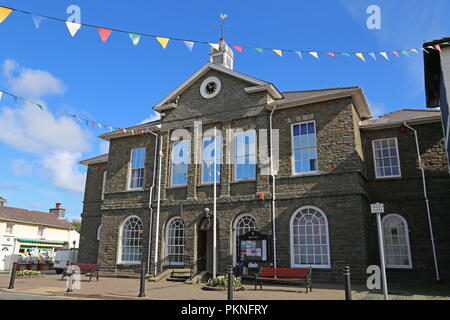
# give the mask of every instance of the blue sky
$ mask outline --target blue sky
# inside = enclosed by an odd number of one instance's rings
[[[445,0],[371,1],[360,0],[270,1],[119,1],[12,0],[1,1],[1,5],[65,19],[69,16],[65,11],[72,3],[81,7],[81,22],[97,25],[164,36],[216,42],[220,35],[218,26],[220,13],[228,13],[225,41],[235,45],[320,51],[376,51],[417,48],[425,41],[450,35],[448,16],[450,2]],[[127,35],[113,32],[106,43],[102,43],[96,29],[82,27],[72,39],[64,23],[46,20],[36,29],[30,16],[14,12],[0,26],[0,90],[8,91],[62,110],[119,127],[132,125],[155,116],[150,108],[207,61],[209,49],[207,45],[196,45],[191,53],[179,42],[171,41],[164,51],[154,38],[142,38],[138,46],[134,47]],[[0,102],[0,195],[8,199],[8,205],[46,211],[57,202],[63,202],[69,220],[81,214],[86,167],[77,164],[80,160],[101,154],[108,146],[96,137],[102,130],[88,128],[73,120],[33,108],[4,97]],[[301,60],[294,54],[286,54],[282,59],[272,52],[259,53],[244,49],[243,53],[235,52],[235,70],[275,83],[281,91],[300,90],[357,85],[362,87],[376,115],[402,108],[424,108],[423,59],[421,54],[387,61],[380,57],[374,62],[369,56],[366,63],[356,58],[322,56],[319,60],[307,55]],[[370,30],[366,27],[367,7],[373,4],[381,7],[381,30]]]

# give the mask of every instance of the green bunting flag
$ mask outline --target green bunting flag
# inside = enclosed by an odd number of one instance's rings
[[[141,36],[141,35],[133,33],[129,33],[129,37],[131,38],[132,42],[135,45],[133,46],[137,46],[140,40]]]

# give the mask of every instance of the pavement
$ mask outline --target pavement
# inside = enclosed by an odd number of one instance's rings
[[[50,299],[80,299],[131,300],[227,300],[227,291],[209,291],[201,289],[205,284],[187,284],[180,282],[171,282],[164,280],[157,282],[146,282],[146,298],[138,298],[140,284],[139,279],[109,278],[101,278],[98,283],[94,278],[91,283],[83,276],[81,277],[80,288],[75,290],[71,293],[67,293],[67,281],[61,281],[61,276],[50,273],[34,278],[17,278],[13,290],[6,289],[9,284],[9,274],[0,274],[0,299],[21,299],[43,297]],[[313,286],[313,291],[306,295],[304,287],[288,285],[263,285],[263,290],[255,290],[252,284],[244,285],[244,291],[234,291],[234,300],[345,300],[343,285],[335,284],[322,284],[318,283]],[[394,300],[404,300],[443,299],[450,300],[450,295],[422,294],[412,294],[398,291],[389,297]],[[384,298],[381,292],[371,292],[361,287],[356,287],[352,294],[354,300],[380,300]]]

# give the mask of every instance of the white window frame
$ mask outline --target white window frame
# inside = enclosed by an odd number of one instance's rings
[[[40,226],[37,226],[37,237],[41,238],[45,238],[47,229],[47,227],[42,225],[38,225]],[[41,229],[42,229],[42,233],[40,236],[39,231]]]
[[[219,179],[216,181],[218,185],[219,184],[221,179],[221,173],[222,155],[223,147],[222,140],[222,136],[217,134],[216,138],[218,143],[220,140],[220,151],[218,147],[219,152],[216,153],[216,150],[214,150],[216,157],[216,167],[218,164],[219,168],[218,167]],[[204,158],[204,154],[202,152],[201,176],[200,179],[202,185],[209,185],[214,183],[214,176],[212,176],[212,181],[208,182],[203,180],[205,168]],[[202,150],[204,153],[204,144],[205,140],[210,140],[208,139],[214,138],[214,136],[210,136],[208,137],[204,137],[202,141]],[[216,173],[217,168],[213,171]],[[213,143],[214,145],[214,141],[213,139]],[[210,165],[214,165],[213,163]]]
[[[401,170],[400,154],[399,153],[398,141],[397,137],[390,137],[386,138],[376,139],[372,140],[373,162],[375,174],[376,179],[382,179],[397,178],[401,178],[402,175]],[[376,161],[377,160],[375,150],[375,142],[377,141],[390,140],[393,139],[396,141],[396,146],[397,158],[398,162],[399,174],[397,175],[383,176],[379,176],[377,172],[377,168]]]
[[[127,186],[128,191],[135,191],[144,190],[145,185],[145,163],[147,154],[145,146],[141,148],[135,148],[131,149],[130,154],[130,160],[128,166],[128,179]],[[144,151],[144,165],[142,168],[144,171],[142,187],[134,188],[131,187],[131,181],[133,167],[132,169],[133,154],[133,151],[137,150],[141,150],[143,149]],[[139,168],[133,168],[136,169],[141,169]]]
[[[143,237],[144,225],[141,219],[141,218],[136,215],[130,215],[125,218],[122,222],[119,228],[118,246],[117,259],[117,264],[130,265],[138,265],[142,263],[142,261],[125,261],[122,260],[122,243],[123,229],[127,221],[133,218],[136,218],[140,220],[142,225],[141,247],[141,260],[142,260],[143,252]]]
[[[409,229],[408,224],[405,218],[399,214],[393,213],[392,214],[388,214],[383,217],[381,222],[383,241],[383,243],[385,251],[385,258],[386,261],[387,259],[386,250],[386,245],[384,227],[384,222],[385,222],[387,218],[394,216],[398,218],[404,223],[405,229],[405,238],[407,247],[409,264],[407,265],[391,265],[389,264],[385,261],[386,266],[386,268],[401,269],[411,269],[413,268],[412,264],[411,253],[411,247],[409,237]]]
[[[15,223],[6,222],[5,225],[5,234],[10,235],[14,235],[15,231],[16,225]],[[12,225],[11,231],[9,234],[8,231],[8,224]]]
[[[182,222],[183,226],[183,253],[182,255],[183,257],[186,251],[186,242],[185,231],[186,233],[185,223],[183,219],[179,216],[175,216],[168,220],[166,225],[165,232],[165,257],[169,256],[169,235],[170,227],[173,221],[178,219]],[[171,266],[172,265],[183,265],[185,261],[176,262],[178,261],[170,261]]]
[[[319,160],[318,145],[317,132],[317,128],[316,121],[314,120],[307,120],[309,121],[304,121],[291,124],[291,168],[292,176],[301,176],[320,173],[319,172]],[[303,124],[307,124],[310,123],[314,123],[315,134],[316,150],[317,157],[316,160],[316,171],[300,172],[296,172],[295,167],[295,159],[294,138],[294,126]]]
[[[249,217],[254,220],[255,228],[252,230],[257,230],[257,221],[253,215],[246,213],[242,213],[235,218],[232,225],[232,233],[231,231],[232,239],[232,250],[233,250],[232,254],[233,262],[233,266],[235,266],[237,262],[237,257],[236,253],[237,251],[237,242],[238,238],[237,230],[237,226],[241,219],[245,217]]]
[[[290,248],[291,264],[291,268],[310,268],[308,267],[319,269],[331,269],[330,241],[330,237],[328,220],[326,215],[320,208],[313,206],[307,205],[309,206],[303,206],[298,209],[293,213],[291,217],[289,226],[290,230]],[[320,265],[308,264],[295,264],[294,249],[294,233],[293,224],[294,220],[298,213],[305,209],[312,209],[317,211],[323,215],[326,225],[326,235],[328,263]]]
[[[243,130],[235,131],[233,137],[234,159],[234,166],[233,181],[237,182],[242,181],[255,181],[256,179],[258,167],[257,169],[257,133],[255,129],[250,129],[248,130]],[[243,178],[239,179],[237,176],[237,167],[238,163],[237,158],[238,158],[237,151],[237,142],[236,144],[237,135],[241,134],[245,135],[250,132],[254,135],[255,143],[254,147],[255,167],[254,177],[250,178]],[[250,158],[252,155],[250,148],[249,151],[248,157]],[[247,156],[246,154],[245,157]]]
[[[187,185],[189,181],[189,168],[191,153],[191,140],[186,140],[185,139],[178,141],[174,141],[171,143],[170,158],[170,186],[174,187],[178,187],[187,186]],[[173,176],[174,172],[173,167],[174,165],[172,159],[173,159],[174,145],[175,143],[179,143],[181,142],[187,142],[188,144],[188,164],[187,162],[188,167],[187,174],[186,183],[184,184],[174,184],[173,181]]]
[[[105,192],[106,183],[107,171],[104,171],[103,176],[102,185],[101,196],[101,200],[104,200]]]

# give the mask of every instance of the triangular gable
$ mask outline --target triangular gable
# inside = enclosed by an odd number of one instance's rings
[[[162,100],[152,108],[156,110],[174,99],[184,91],[199,78],[207,72],[213,69],[246,81],[257,86],[263,86],[270,85],[271,83],[260,80],[227,68],[208,62],[202,67],[193,74],[185,81]]]

